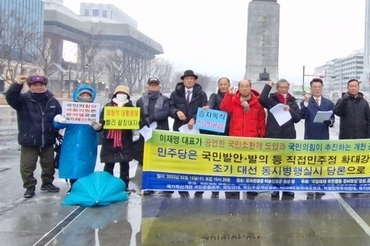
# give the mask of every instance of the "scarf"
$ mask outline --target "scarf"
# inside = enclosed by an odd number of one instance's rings
[[[108,129],[107,139],[113,139],[113,147],[116,148],[123,148],[122,137],[122,133],[125,131],[118,129],[110,129],[109,131]],[[115,107],[118,107],[116,106],[118,105],[114,104]]]
[[[286,104],[289,100],[290,99],[290,95],[288,93],[285,99],[282,94],[278,93],[276,93],[277,95],[277,97],[280,103]]]
[[[149,100],[152,100],[157,99],[155,105],[154,113],[156,113],[160,111],[163,107],[163,101],[164,103],[163,97],[160,93],[159,91],[149,91],[142,96],[143,106],[143,114],[145,117],[149,115]]]

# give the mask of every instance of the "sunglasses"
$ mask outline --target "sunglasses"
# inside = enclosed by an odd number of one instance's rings
[[[40,75],[33,75],[28,78],[29,83],[33,84],[32,83],[40,82],[46,84],[48,83],[48,78],[44,76]]]

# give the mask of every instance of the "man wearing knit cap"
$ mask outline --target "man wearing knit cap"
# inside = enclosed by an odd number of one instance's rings
[[[40,188],[42,191],[59,192],[59,188],[53,185],[54,175],[55,171],[54,166],[54,147],[57,131],[53,126],[53,119],[57,114],[61,114],[62,110],[60,104],[50,91],[46,89],[48,82],[48,77],[41,75],[36,75],[28,76],[20,75],[16,83],[12,84],[6,93],[6,99],[9,105],[17,111],[18,129],[18,141],[21,146],[20,161],[20,171],[23,182],[23,186],[26,190],[24,194],[24,198],[32,198],[35,194],[35,188],[37,181],[34,175],[38,158],[39,158],[42,171],[41,175],[42,183]],[[28,83],[29,91],[21,95],[21,93],[24,83]]]
[[[136,107],[140,107],[141,117],[141,127],[147,126],[149,127],[151,123],[155,122],[158,124],[156,129],[163,130],[169,130],[168,118],[169,116],[169,98],[161,94],[160,89],[161,89],[160,82],[158,78],[150,78],[147,82],[147,92],[143,94],[143,95],[136,103]],[[140,136],[138,146],[135,150],[138,156],[137,158],[139,163],[143,164],[144,140],[142,136]],[[144,195],[148,195],[154,193],[153,191],[144,191]]]

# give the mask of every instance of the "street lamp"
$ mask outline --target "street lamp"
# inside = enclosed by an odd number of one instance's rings
[[[302,89],[302,93],[305,94],[305,88],[304,90],[305,83],[305,79],[306,75],[308,77],[315,77],[324,78],[329,77],[333,79],[337,78],[335,77],[337,76],[333,76],[319,75],[313,75],[305,74],[305,66],[303,66],[303,74]]]
[[[87,72],[89,65],[90,64],[85,64],[84,69],[85,67],[85,76],[84,81],[86,85],[86,83]]]
[[[68,98],[70,98],[70,94],[71,80],[71,66],[70,64],[68,68],[69,70],[69,75],[68,90]]]

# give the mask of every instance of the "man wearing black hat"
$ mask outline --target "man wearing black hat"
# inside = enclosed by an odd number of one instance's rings
[[[147,83],[147,92],[143,94],[141,98],[138,99],[136,103],[136,107],[140,107],[141,111],[141,127],[147,126],[149,127],[151,123],[155,122],[158,124],[156,129],[163,130],[169,130],[168,118],[169,116],[169,98],[161,94],[160,90],[161,86],[158,78],[150,78]],[[142,164],[143,162],[144,140],[141,135],[138,141],[138,148],[133,148],[137,151],[135,159],[138,159],[138,162]],[[143,195],[147,195],[153,193],[153,191],[145,191]]]
[[[173,131],[179,131],[179,127],[186,124],[190,130],[194,127],[195,122],[198,108],[202,107],[207,105],[207,96],[200,85],[195,82],[198,77],[192,70],[186,70],[181,78],[183,81],[177,84],[175,90],[171,93],[170,100],[170,117],[174,118]],[[202,194],[202,192],[196,192],[196,196]],[[180,194],[189,194],[186,192],[180,192]]]
[[[54,146],[57,131],[53,126],[53,120],[55,116],[62,113],[61,107],[58,101],[46,87],[48,83],[48,77],[41,75],[35,75],[27,76],[21,75],[16,83],[12,84],[6,93],[6,99],[9,105],[17,111],[18,127],[18,142],[21,147],[20,154],[20,171],[23,182],[23,186],[26,190],[24,194],[24,198],[32,198],[35,194],[35,188],[37,181],[34,175],[38,158],[39,158],[42,171],[41,176],[42,181],[41,190],[51,192],[59,192],[59,188],[53,185],[55,171],[54,166]],[[22,95],[21,90],[26,82],[30,90]]]
[[[189,129],[191,129],[194,127],[197,111],[199,107],[206,106],[207,102],[207,95],[202,89],[200,85],[195,82],[198,77],[192,70],[186,70],[181,78],[183,81],[177,84],[175,90],[171,93],[170,100],[170,116],[174,119],[173,130],[177,132],[182,125],[187,124]]]

